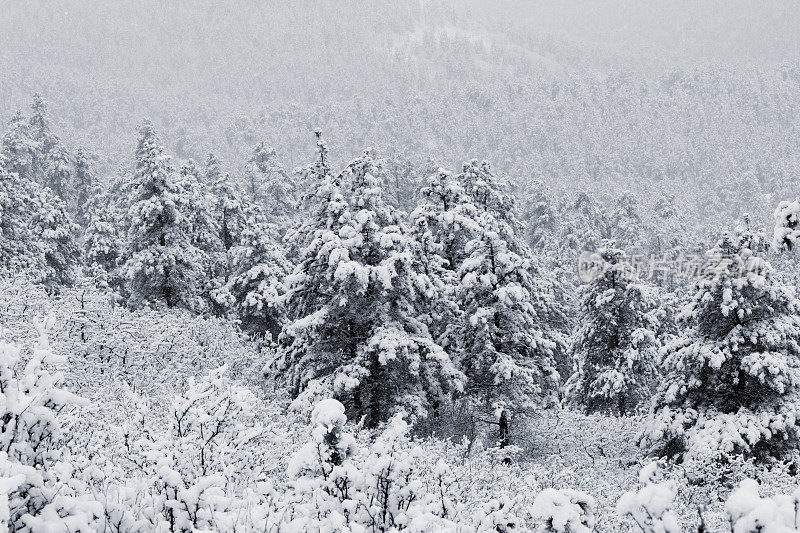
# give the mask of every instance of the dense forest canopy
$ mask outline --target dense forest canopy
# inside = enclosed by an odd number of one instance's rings
[[[750,212],[758,219],[775,197],[796,192],[800,72],[797,65],[800,16],[787,2],[680,2],[648,7],[632,1],[576,2],[315,2],[163,2],[125,4],[94,1],[6,3],[0,23],[0,116],[6,121],[38,91],[47,99],[59,132],[68,142],[87,147],[99,160],[101,170],[110,175],[125,164],[141,117],[150,117],[175,156],[200,160],[211,150],[232,170],[240,170],[257,142],[266,141],[289,169],[306,161],[309,134],[316,126],[325,130],[332,156],[341,163],[367,146],[402,153],[420,165],[429,159],[451,167],[474,157],[490,159],[497,171],[523,187],[537,177],[557,190],[620,193],[628,189],[644,199],[674,189],[681,210],[691,218],[711,219]]]

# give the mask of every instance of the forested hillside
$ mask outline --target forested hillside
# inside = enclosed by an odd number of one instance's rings
[[[782,3],[748,4],[677,4],[644,10],[634,3],[418,2],[145,2],[127,5],[87,1],[8,4],[0,17],[0,287],[0,527],[19,532],[82,531],[528,531],[574,533],[597,531],[781,533],[800,530],[800,304],[797,248],[800,237],[800,19]]]
[[[791,176],[797,173],[798,83],[797,16],[782,2],[772,2],[762,12],[745,3],[699,6],[687,2],[645,10],[630,2],[603,2],[589,9],[580,2],[525,7],[525,2],[373,2],[368,9],[360,2],[293,2],[290,6],[242,0],[225,9],[212,1],[191,5],[153,1],[129,6],[99,2],[35,2],[12,5],[0,22],[0,116],[6,121],[38,91],[46,98],[66,142],[89,150],[105,176],[128,164],[136,127],[143,117],[152,118],[170,152],[179,158],[201,160],[212,150],[234,177],[243,173],[253,146],[264,141],[289,170],[307,161],[308,136],[317,126],[325,132],[335,162],[342,164],[367,146],[408,159],[419,168],[429,160],[450,168],[472,158],[491,160],[497,172],[524,188],[538,177],[560,194],[582,190],[615,195],[629,190],[644,200],[674,191],[682,214],[718,225],[747,211],[758,217],[775,201],[769,195],[795,191]]]

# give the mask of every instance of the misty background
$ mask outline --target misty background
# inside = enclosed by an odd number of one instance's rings
[[[683,216],[708,228],[746,212],[766,224],[777,198],[798,194],[800,90],[800,10],[794,2],[719,1],[654,3],[631,1],[379,1],[213,2],[147,0],[138,2],[4,0],[0,5],[0,116],[5,124],[17,110],[27,111],[35,91],[45,96],[56,131],[68,145],[86,146],[101,173],[110,176],[130,167],[137,126],[145,116],[151,118],[171,153],[180,158],[201,160],[212,150],[234,176],[244,167],[254,145],[262,141],[274,148],[286,169],[305,163],[313,156],[313,129],[322,128],[336,163],[346,162],[370,145],[382,153],[403,156],[421,167],[457,167],[470,158],[487,159],[525,195],[526,185],[540,178],[556,196],[583,190],[603,196],[630,191],[645,202],[671,191]]]

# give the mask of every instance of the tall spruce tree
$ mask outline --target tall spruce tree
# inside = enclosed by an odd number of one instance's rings
[[[76,242],[77,227],[71,220],[62,202],[46,189],[14,172],[9,173],[0,165],[0,269],[6,275],[24,275],[50,289],[56,289],[62,285],[69,285],[75,281],[80,260],[80,250]]]
[[[365,416],[368,425],[375,425],[401,408],[415,416],[423,416],[447,400],[461,385],[461,375],[454,367],[449,356],[433,339],[419,315],[417,304],[420,292],[431,285],[426,275],[416,271],[409,236],[395,210],[384,202],[376,179],[371,172],[375,165],[369,152],[351,163],[341,174],[333,175],[327,171],[327,150],[320,136],[318,147],[319,157],[314,172],[319,177],[313,218],[300,231],[304,244],[299,263],[287,280],[286,302],[289,322],[282,332],[283,352],[282,370],[286,373],[296,393],[335,395],[356,418]]]
[[[7,129],[2,138],[2,153],[4,160],[4,167],[10,173],[14,173],[24,180],[34,180],[34,165],[41,149],[39,144],[33,137],[30,126],[19,111],[12,118]]]
[[[245,176],[246,191],[253,203],[262,207],[277,231],[281,233],[290,226],[296,212],[297,202],[297,193],[295,181],[279,162],[275,151],[262,142],[255,146],[249,160]]]
[[[659,369],[659,344],[656,338],[658,324],[653,313],[656,304],[646,287],[637,282],[622,250],[606,247],[598,251],[607,269],[582,288],[580,326],[572,341],[571,350],[576,369],[566,385],[568,399],[590,412],[611,412],[617,414],[631,413],[652,395]]]
[[[225,288],[230,297],[228,307],[232,308],[241,323],[241,328],[247,333],[253,336],[263,336],[276,342],[285,322],[285,316],[280,300],[285,292],[284,279],[291,271],[291,266],[284,256],[277,237],[263,217],[251,215],[247,224],[243,226],[237,245],[230,249],[231,265],[231,272]]]
[[[505,192],[503,183],[495,176],[488,163],[474,160],[465,164],[457,179],[477,210],[475,229],[464,249],[466,257],[458,268],[459,285],[457,303],[464,314],[457,332],[459,361],[467,379],[467,389],[477,407],[492,411],[523,411],[554,398],[560,378],[556,368],[556,358],[565,351],[565,338],[549,324],[557,302],[550,296],[540,291],[543,287],[536,278],[538,272],[527,247],[517,235],[521,226],[516,217],[514,197]]]
[[[428,178],[426,186],[421,188],[419,193],[420,203],[410,215],[411,231],[415,246],[417,268],[426,275],[431,282],[433,290],[423,295],[422,302],[426,312],[426,322],[434,338],[438,343],[451,352],[456,349],[453,330],[459,322],[461,314],[456,299],[458,284],[457,270],[464,258],[466,242],[478,227],[475,218],[477,210],[468,200],[463,189],[450,172],[440,169]]]
[[[795,287],[785,286],[775,277],[772,267],[763,257],[764,243],[762,237],[746,229],[741,229],[733,234],[726,234],[707,255],[707,266],[693,298],[679,316],[685,328],[684,333],[666,347],[664,366],[668,373],[655,398],[654,415],[642,437],[642,444],[649,446],[657,453],[686,460],[727,462],[733,454],[760,459],[796,457],[800,438],[800,306]]]
[[[87,152],[83,148],[79,148],[76,153],[74,160],[74,195],[73,210],[76,214],[75,218],[78,223],[85,227],[88,222],[86,211],[88,203],[93,193],[95,185],[95,178],[91,167],[90,158]]]
[[[219,262],[219,254],[224,251],[217,218],[214,212],[216,200],[211,189],[201,182],[202,173],[199,167],[192,159],[182,165],[175,182],[180,193],[179,197],[181,201],[180,210],[187,218],[191,226],[190,232],[193,246],[205,254],[209,264]]]
[[[210,189],[213,200],[212,208],[215,215],[218,232],[218,237],[222,244],[223,249],[227,251],[234,247],[240,240],[240,236],[246,224],[245,210],[242,200],[237,193],[227,173],[223,172],[218,160],[213,154],[209,154],[206,164],[205,182]]]
[[[83,235],[84,259],[90,273],[105,285],[117,289],[121,289],[123,284],[118,272],[119,262],[124,253],[127,230],[127,209],[122,209],[116,197],[108,190],[96,185],[84,206],[83,211],[86,222],[86,228]]]
[[[34,95],[31,107],[32,113],[29,119],[30,133],[38,148],[34,155],[32,163],[32,179],[38,183],[51,189],[53,193],[71,207],[73,205],[74,187],[72,182],[73,178],[73,158],[60,139],[52,130],[46,104],[42,96],[38,93]]]
[[[129,295],[129,306],[138,307],[148,304],[199,310],[202,306],[197,296],[203,282],[202,254],[194,244],[191,218],[180,209],[186,204],[181,187],[176,184],[176,176],[169,158],[163,154],[163,149],[151,124],[147,121],[140,130],[140,136],[136,152],[135,196],[129,211],[130,220],[123,272]]]
[[[530,259],[515,252],[503,234],[502,223],[489,213],[483,213],[479,218],[480,230],[466,245],[468,255],[458,272],[460,280],[457,302],[464,314],[457,331],[458,359],[467,379],[467,391],[474,400],[477,407],[493,412],[499,409],[522,411],[538,405],[557,390],[559,377],[554,360],[560,343],[537,314],[532,294],[536,290],[531,274]]]
[[[71,208],[74,204],[74,197],[75,187],[73,181],[73,175],[74,171],[73,166],[74,162],[72,157],[63,145],[56,143],[42,156],[44,167],[42,170],[43,178],[43,185],[50,188],[56,196],[60,198]]]
[[[134,176],[121,169],[118,174],[106,187],[96,185],[84,207],[86,226],[83,237],[85,263],[92,275],[121,293],[125,293],[127,289],[122,270],[124,265],[130,219],[129,212],[136,193],[137,184],[134,180]]]

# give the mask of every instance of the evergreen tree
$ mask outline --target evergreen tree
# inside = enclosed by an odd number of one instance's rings
[[[612,412],[618,414],[632,413],[644,400],[649,399],[657,376],[659,344],[655,335],[658,325],[652,313],[655,303],[644,286],[635,282],[629,265],[625,264],[624,251],[604,247],[598,253],[605,263],[606,270],[582,288],[580,326],[570,346],[576,369],[566,386],[569,399],[585,408],[589,412]]]
[[[649,247],[650,251],[658,256],[673,258],[685,250],[687,244],[686,239],[688,230],[677,209],[674,194],[664,193],[657,198],[652,209],[653,215],[653,222],[650,226],[652,243]]]
[[[404,154],[395,151],[392,155],[387,157],[382,163],[382,171],[380,176],[376,176],[380,180],[386,191],[386,201],[394,207],[407,213],[412,211],[415,207],[416,196],[425,183],[422,175],[418,171],[413,162]]]
[[[308,165],[294,169],[296,182],[302,184],[298,191],[306,191],[298,194],[298,211],[304,215],[293,224],[289,225],[287,230],[282,237],[286,257],[293,264],[299,263],[301,255],[311,234],[308,230],[308,219],[314,220],[319,207],[320,198],[318,196],[320,184],[326,179],[331,172],[328,157],[328,148],[320,129],[316,129],[315,134],[317,141],[316,146],[317,158]]]
[[[278,296],[283,293],[281,282],[290,269],[287,261],[273,241],[273,229],[267,224],[261,207],[251,204],[247,209],[233,186],[227,173],[223,172],[218,160],[213,154],[209,154],[206,164],[205,180],[210,188],[217,238],[224,252],[225,264],[215,281],[220,287],[214,290],[212,300],[218,304],[220,313],[232,311],[241,321],[242,329],[252,335],[267,335],[276,341],[284,322],[280,308],[276,303]]]
[[[96,186],[91,195],[84,205],[84,213],[86,224],[83,240],[85,263],[89,268],[89,272],[100,279],[103,283],[116,289],[122,289],[123,281],[119,276],[118,269],[125,250],[125,245],[127,230],[127,210],[121,206],[118,198],[109,190]]]
[[[538,403],[542,396],[549,396],[557,386],[558,374],[554,367],[556,358],[565,359],[565,334],[553,326],[564,318],[554,297],[555,284],[547,280],[518,236],[521,226],[516,218],[514,200],[493,173],[488,163],[475,160],[466,163],[457,177],[441,169],[429,179],[429,185],[421,190],[421,204],[411,215],[424,270],[440,289],[429,313],[431,327],[440,343],[456,355],[467,378],[467,390],[474,404],[491,411],[496,407],[523,409]]]
[[[240,321],[242,329],[250,335],[264,335],[276,341],[281,330],[285,323],[285,317],[279,299],[285,292],[283,280],[291,271],[291,266],[284,256],[268,224],[262,219],[259,224],[257,217],[252,217],[250,223],[246,224],[242,230],[239,244],[231,249],[231,275],[226,287],[230,297],[229,307],[232,307]]]
[[[81,260],[81,250],[75,237],[79,234],[79,228],[71,219],[64,203],[52,194],[49,189],[40,189],[33,197],[33,207],[32,222],[35,228],[35,234],[39,236],[38,242],[44,259],[44,269],[43,284],[71,285],[76,279],[78,266]]]
[[[498,228],[504,228],[504,236],[509,238],[509,243],[514,249],[521,245],[521,241],[517,242],[515,234],[521,230],[521,225],[516,216],[516,208],[513,196],[506,193],[507,185],[499,180],[494,174],[488,161],[479,162],[476,158],[462,166],[462,173],[456,178],[475,206],[480,210],[491,214],[497,222],[501,223]]]
[[[270,220],[281,233],[290,225],[297,208],[296,187],[294,180],[279,162],[275,151],[262,142],[255,146],[248,162],[248,166],[245,177],[246,190],[252,202],[262,207]]]
[[[761,458],[784,457],[797,453],[800,431],[800,307],[794,287],[786,286],[776,279],[772,268],[762,255],[764,244],[761,237],[746,229],[741,229],[734,234],[726,234],[707,255],[707,267],[697,286],[697,293],[679,315],[686,332],[667,346],[664,367],[668,373],[655,398],[654,415],[642,438],[642,443],[650,446],[658,453],[688,460],[725,461],[732,455]]]
[[[538,180],[532,184],[532,190],[525,200],[521,209],[522,215],[524,241],[531,250],[531,274],[537,289],[532,294],[537,312],[549,329],[555,334],[561,337],[555,357],[557,369],[561,377],[565,379],[571,375],[573,370],[572,358],[567,349],[567,340],[574,329],[577,316],[577,303],[575,295],[575,256],[570,252],[563,249],[559,236],[559,218],[556,208],[542,182]]]
[[[33,155],[31,179],[43,185],[47,185],[46,180],[45,170],[47,163],[47,156],[54,147],[58,144],[58,140],[52,132],[50,126],[46,103],[43,98],[39,93],[34,93],[31,108],[32,113],[28,121],[31,137],[37,144],[38,149]]]
[[[573,201],[561,203],[559,218],[561,219],[559,240],[570,253],[572,260],[583,251],[593,251],[599,248],[604,237],[608,235],[608,220],[604,211],[589,194],[581,191]]]
[[[370,152],[354,161],[340,175],[327,173],[326,148],[320,137],[318,148],[320,156],[316,167],[320,180],[316,193],[317,203],[312,219],[299,231],[305,245],[299,263],[287,280],[286,302],[289,322],[282,332],[283,365],[295,392],[306,394],[334,394],[357,417],[366,416],[367,424],[373,426],[403,408],[411,415],[423,416],[449,399],[450,394],[461,386],[461,377],[445,351],[433,341],[417,310],[419,294],[431,285],[425,274],[415,272],[411,241],[394,209],[383,201],[378,181],[371,173],[374,163]],[[343,187],[350,201],[344,200]]]
[[[417,269],[428,277],[432,285],[432,290],[422,296],[422,305],[426,312],[426,322],[434,338],[446,349],[451,350],[457,347],[450,341],[454,338],[453,329],[460,319],[461,314],[456,301],[458,279],[456,270],[464,258],[466,242],[476,227],[475,217],[476,208],[469,203],[463,189],[448,171],[440,169],[428,178],[428,184],[420,190],[420,203],[410,216],[411,226]]]
[[[464,314],[456,334],[461,366],[467,378],[467,389],[477,406],[489,410],[525,410],[541,402],[557,390],[559,377],[556,367],[557,355],[564,352],[564,338],[548,326],[549,319],[556,310],[554,299],[539,290],[543,287],[534,276],[537,270],[531,259],[529,251],[516,234],[521,226],[516,217],[513,197],[505,193],[503,185],[494,175],[489,164],[474,160],[465,165],[457,179],[478,211],[473,231],[465,248],[466,257],[458,268],[459,286],[457,303]]]
[[[437,263],[454,274],[458,270],[466,257],[466,244],[478,230],[477,218],[478,210],[472,202],[458,179],[445,169],[439,169],[436,173],[429,177],[427,186],[420,190],[421,204],[409,215],[414,225],[418,241],[426,247],[426,256],[429,262]]]
[[[9,276],[23,274],[51,289],[74,282],[80,258],[80,251],[75,240],[76,226],[72,222],[62,202],[45,189],[15,173],[8,173],[0,166],[0,271]]]
[[[212,263],[218,263],[220,254],[224,251],[220,235],[220,231],[214,209],[215,200],[210,189],[200,182],[200,178],[202,174],[198,166],[193,160],[189,161],[182,165],[176,180],[176,184],[181,202],[179,208],[189,222],[191,227],[190,232],[193,246],[204,253]],[[211,270],[216,271],[218,267]]]
[[[125,258],[128,231],[130,224],[129,213],[136,191],[137,184],[132,176],[121,169],[118,174],[108,187],[95,186],[84,209],[87,222],[83,240],[85,261],[90,271],[116,290],[122,293],[126,291],[125,282],[121,268]]]
[[[3,138],[2,151],[7,161],[6,166],[7,170],[17,173],[22,179],[30,180],[49,188],[71,208],[73,192],[73,159],[69,152],[51,130],[44,101],[39,94],[35,94],[32,106],[32,114],[27,122],[19,112],[13,117],[8,130]]]
[[[23,269],[28,275],[52,288],[59,285],[72,283],[75,279],[77,265],[80,260],[80,250],[75,240],[76,228],[62,202],[32,181],[42,173],[36,170],[42,161],[42,149],[48,138],[39,131],[37,123],[32,119],[29,125],[18,113],[13,119],[8,130],[3,137],[2,150],[2,161],[7,173],[3,180],[6,190],[4,201],[8,203],[3,209],[6,240],[6,251],[10,254],[20,254],[19,258],[5,257],[3,262],[13,271]],[[54,176],[61,176],[67,165],[57,157],[51,169]],[[38,102],[43,105],[40,99],[34,98],[34,111]]]
[[[43,179],[43,185],[50,188],[56,196],[60,198],[69,206],[74,205],[73,163],[73,159],[69,153],[60,143],[55,143],[43,157],[44,168],[42,169]]]
[[[29,122],[33,138],[41,145],[40,150],[42,154],[48,153],[52,147],[58,143],[58,140],[51,130],[46,103],[40,93],[34,93],[31,107],[32,113]]]
[[[800,221],[800,198],[797,198],[793,201],[781,201],[774,213],[775,224],[772,245],[775,250],[793,250],[800,235],[800,228],[798,228],[798,221]]]
[[[198,310],[202,307],[197,296],[203,282],[202,254],[193,244],[192,221],[180,208],[186,204],[182,189],[176,184],[176,178],[170,159],[163,154],[163,149],[151,124],[147,121],[140,130],[140,136],[136,152],[136,168],[134,179],[136,186],[134,200],[129,212],[130,219],[123,271],[129,294],[129,305],[136,307],[148,304],[175,306]]]
[[[92,196],[95,185],[95,178],[92,170],[89,156],[83,148],[79,148],[76,153],[74,163],[74,211],[76,214],[76,221],[80,224],[85,227],[88,222],[87,205]]]
[[[633,194],[627,192],[620,195],[614,202],[608,218],[608,224],[606,228],[606,239],[612,239],[620,247],[626,250],[634,249],[641,246],[641,235],[643,222],[638,212],[638,202],[636,198]]]
[[[537,314],[532,297],[535,287],[531,274],[529,259],[516,253],[503,234],[503,224],[488,212],[479,217],[480,231],[467,244],[466,250],[469,255],[459,270],[460,286],[458,292],[458,305],[465,314],[456,333],[460,364],[467,378],[467,391],[477,406],[493,412],[498,409],[524,410],[533,406],[557,389],[559,376],[555,366],[555,360],[559,339],[543,326],[543,321]]]
[[[29,119],[30,132],[39,149],[34,153],[32,164],[32,179],[42,185],[49,187],[57,196],[70,205],[72,170],[72,157],[52,130],[46,104],[41,95],[37,93],[33,97],[33,101],[31,107],[32,113]]]
[[[555,235],[557,228],[557,217],[552,203],[541,180],[535,180],[529,187],[530,193],[525,200],[521,217],[525,225],[525,239],[532,250],[550,250],[558,245]]]
[[[224,174],[220,160],[215,154],[209,153],[206,159],[204,171],[202,175],[202,183],[207,186],[211,187],[215,183],[220,180]]]
[[[37,159],[40,148],[40,144],[34,140],[29,124],[24,119],[19,111],[11,120],[2,140],[2,153],[5,160],[4,166],[8,172],[17,174],[22,180],[34,180],[34,164]]]
[[[0,263],[4,276],[11,276],[23,272],[36,272],[41,266],[41,259],[36,249],[32,246],[35,238],[30,223],[28,208],[32,203],[30,186],[15,172],[9,173],[0,165],[0,186],[2,190],[0,197]]]
[[[213,154],[209,154],[206,165],[205,180],[211,191],[211,195],[214,200],[213,209],[216,219],[216,226],[218,230],[218,237],[222,244],[223,249],[227,251],[234,247],[239,241],[246,222],[243,203],[233,187],[228,174],[223,172],[220,167],[219,162]]]

